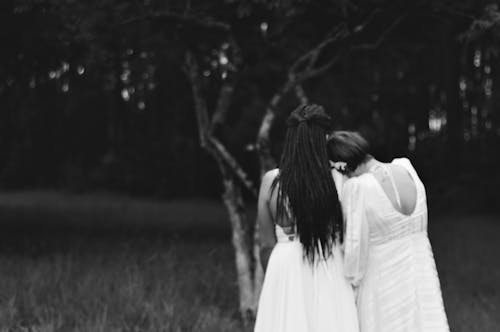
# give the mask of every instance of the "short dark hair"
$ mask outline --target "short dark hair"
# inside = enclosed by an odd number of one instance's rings
[[[353,172],[356,168],[370,157],[370,147],[368,142],[359,132],[353,131],[335,131],[329,136],[327,144],[329,159],[335,162],[346,162],[346,173]]]

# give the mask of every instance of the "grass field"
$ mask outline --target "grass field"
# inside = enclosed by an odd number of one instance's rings
[[[238,320],[236,287],[232,251],[229,241],[229,227],[223,207],[217,202],[198,201],[182,202],[151,201],[106,195],[69,195],[46,192],[0,194],[0,276],[0,331],[243,331]],[[500,251],[500,218],[492,215],[471,215],[456,217],[447,216],[433,217],[430,221],[430,233],[440,274],[447,312],[453,332],[494,332],[500,330],[500,296],[498,286],[500,278],[500,261],[496,256]]]

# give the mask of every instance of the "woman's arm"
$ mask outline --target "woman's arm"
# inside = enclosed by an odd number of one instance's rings
[[[352,178],[344,184],[342,199],[342,206],[345,222],[344,251],[344,272],[346,277],[354,287],[358,287],[364,275],[368,264],[369,240],[369,233],[365,202],[365,189],[362,185],[362,179],[358,178]]]
[[[273,181],[277,174],[277,170],[266,172],[261,182],[258,200],[258,213],[257,217],[258,233],[258,238],[260,249],[260,259],[264,270],[266,270],[270,255],[276,243],[274,224],[269,205],[271,194],[271,186]]]

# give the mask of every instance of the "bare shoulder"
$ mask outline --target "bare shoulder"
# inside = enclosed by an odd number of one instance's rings
[[[274,180],[277,176],[279,172],[279,168],[278,170],[277,168],[266,172],[263,176],[261,182],[259,196],[263,199],[267,199],[270,195],[270,189]]]
[[[262,184],[266,183],[272,183],[279,173],[279,169],[277,168],[276,168],[266,172],[262,178]]]

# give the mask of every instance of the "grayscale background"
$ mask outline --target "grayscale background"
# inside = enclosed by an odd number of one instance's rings
[[[374,0],[111,0],[89,1],[63,0],[2,0],[0,6],[0,331],[251,331],[262,273],[254,254],[255,204],[261,173],[277,165],[288,113],[301,102],[321,103],[333,117],[336,129],[358,130],[371,142],[374,156],[383,161],[402,156],[410,158],[428,189],[429,230],[452,332],[500,332],[500,190],[500,6],[493,1],[473,0],[396,1]],[[245,258],[236,266],[235,253]]]

